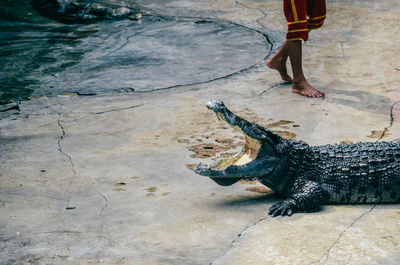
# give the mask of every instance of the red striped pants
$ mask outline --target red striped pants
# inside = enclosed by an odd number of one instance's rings
[[[326,4],[325,0],[283,0],[284,8],[284,12],[286,19],[288,23],[288,31],[286,37],[287,41],[301,40],[306,41],[308,40],[308,33],[313,29],[320,28],[323,24],[324,20],[326,16]]]

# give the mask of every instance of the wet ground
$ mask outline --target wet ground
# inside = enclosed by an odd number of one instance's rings
[[[309,99],[290,92],[290,85],[280,81],[277,73],[266,69],[263,60],[270,50],[277,51],[286,33],[281,1],[136,1],[144,7],[167,17],[167,30],[175,34],[202,31],[199,37],[210,38],[216,46],[204,50],[195,65],[177,65],[177,71],[151,65],[152,71],[165,69],[167,78],[155,77],[144,86],[130,84],[124,93],[100,93],[96,95],[83,95],[67,89],[62,84],[89,90],[93,85],[83,86],[93,79],[68,80],[69,76],[83,79],[78,70],[80,64],[85,71],[90,63],[102,69],[104,80],[99,83],[118,89],[131,80],[124,75],[107,83],[113,67],[107,67],[107,54],[102,52],[99,60],[93,59],[99,51],[89,50],[81,54],[77,63],[65,68],[59,78],[37,76],[47,63],[29,65],[31,59],[21,62],[16,60],[13,74],[24,82],[25,72],[29,79],[42,78],[25,97],[35,95],[42,83],[56,84],[54,95],[0,106],[0,264],[327,264],[399,264],[399,205],[326,205],[319,213],[297,214],[289,218],[273,218],[267,215],[267,209],[278,200],[268,189],[255,182],[241,182],[229,187],[222,187],[189,171],[191,165],[230,155],[238,151],[243,141],[242,137],[217,119],[203,104],[210,98],[221,98],[235,113],[269,128],[285,137],[302,140],[314,145],[342,142],[397,140],[400,135],[400,61],[398,29],[400,5],[395,1],[328,1],[328,17],[322,29],[311,33],[310,40],[304,48],[304,69],[311,82],[327,94],[325,99]],[[30,27],[19,29],[16,40],[21,39],[22,50],[26,49],[28,36],[35,37],[35,43],[44,43],[43,55],[68,61],[61,54],[80,51],[75,47],[83,47],[86,40],[101,36],[98,28],[113,25],[110,21],[89,25],[65,25],[42,18],[46,26],[43,42],[39,41],[37,27],[26,37],[19,35]],[[146,32],[166,35],[161,24],[150,23],[151,27],[140,35],[142,39],[125,46],[127,37],[116,40],[103,35],[104,42],[114,42],[118,50],[110,50],[119,61],[135,53],[142,46],[152,42]],[[48,38],[52,33],[56,36],[79,38],[69,51],[59,42],[49,50]],[[120,32],[113,28],[115,34],[126,34],[130,21],[116,21],[114,25],[125,25]],[[232,43],[221,37],[233,35],[239,39]],[[181,73],[188,70],[198,73],[199,78]],[[170,44],[161,46],[174,48],[176,43],[173,37]],[[186,60],[192,61],[190,48]],[[49,60],[49,66],[59,61]]]
[[[0,80],[3,85],[0,89],[0,104],[43,96],[51,96],[69,93],[87,94],[94,95],[115,93],[144,92],[207,82],[228,76],[252,67],[264,59],[269,53],[272,47],[267,36],[257,30],[227,21],[211,18],[179,17],[171,15],[150,14],[137,21],[127,19],[119,20],[108,20],[87,25],[63,24],[43,18],[25,2],[25,11],[13,6],[2,12],[8,15],[0,19],[1,35],[0,58],[2,62]],[[10,13],[28,14],[28,18],[14,18]]]

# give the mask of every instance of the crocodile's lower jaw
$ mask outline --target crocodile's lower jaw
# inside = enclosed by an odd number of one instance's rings
[[[213,165],[207,167],[210,169],[219,170],[223,170],[232,165],[244,165],[254,160],[258,155],[259,150],[262,144],[258,141],[245,135],[246,142],[243,147],[241,152],[239,152],[236,156],[229,158],[221,159]],[[237,178],[222,178],[214,177],[210,176],[210,178],[218,184],[224,186],[229,186],[235,183],[241,179]]]

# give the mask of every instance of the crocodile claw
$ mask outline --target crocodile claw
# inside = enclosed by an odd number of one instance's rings
[[[293,207],[291,203],[287,201],[282,201],[271,206],[269,210],[269,215],[271,215],[274,217],[281,215],[282,216],[291,216],[293,213]]]

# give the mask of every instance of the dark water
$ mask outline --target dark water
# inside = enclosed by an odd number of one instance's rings
[[[8,102],[28,99],[32,96],[51,95],[62,93],[62,89],[56,88],[49,80],[56,77],[66,69],[79,62],[82,58],[84,53],[83,49],[77,48],[81,40],[85,35],[92,34],[95,30],[84,30],[71,27],[48,25],[38,25],[27,23],[16,22],[12,23],[0,21],[0,98],[0,105]]]
[[[240,26],[215,20],[185,19],[152,17],[146,18],[139,22],[127,20],[119,21],[108,21],[87,25],[66,25],[42,17],[34,11],[26,1],[1,2],[0,23],[0,104],[46,95],[50,96],[70,92],[85,94],[122,93],[136,91],[148,91],[182,85],[203,82],[228,75],[250,66],[261,60],[269,50],[269,46],[264,37],[260,34]]]

